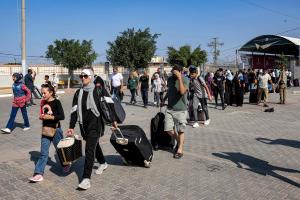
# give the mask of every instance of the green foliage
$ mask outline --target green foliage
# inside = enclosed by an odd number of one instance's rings
[[[109,48],[106,52],[107,52],[107,60],[114,66],[123,66],[127,68],[146,68],[154,55],[156,48],[156,40],[160,34],[151,34],[149,27],[144,30],[139,29],[136,31],[132,28],[125,31],[121,32],[121,35],[117,37],[114,42],[108,42]]]
[[[72,73],[72,71],[85,66],[91,66],[94,61],[96,60],[97,56],[95,52],[92,47],[92,40],[88,41],[84,40],[80,43],[80,41],[78,40],[70,39],[72,40],[63,39],[61,40],[56,40],[55,39],[54,44],[49,45],[46,54],[46,58],[51,58],[54,62],[57,65],[61,65],[69,69],[70,73]]]
[[[207,54],[205,50],[201,50],[200,46],[196,47],[192,53],[191,48],[191,46],[187,45],[184,46],[180,47],[179,50],[177,50],[173,47],[168,47],[168,61],[170,65],[179,64],[184,65],[182,66],[187,67],[191,65],[199,66],[207,62]]]

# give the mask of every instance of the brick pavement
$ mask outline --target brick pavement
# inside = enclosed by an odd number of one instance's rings
[[[300,153],[300,122],[300,94],[293,94],[289,91],[287,105],[279,105],[274,103],[278,100],[278,95],[272,95],[270,105],[275,107],[275,113],[263,113],[261,107],[245,104],[243,108],[230,107],[223,111],[210,108],[209,110],[212,121],[210,126],[194,129],[189,126],[185,145],[185,154],[182,160],[174,160],[169,152],[161,151],[155,152],[153,162],[150,169],[123,165],[121,159],[110,144],[109,139],[110,134],[107,129],[105,136],[100,139],[109,167],[102,175],[92,175],[92,188],[86,191],[77,191],[76,188],[82,173],[83,160],[82,158],[73,165],[69,174],[63,174],[56,160],[53,147],[51,147],[50,156],[45,172],[44,181],[37,184],[28,183],[27,178],[32,175],[34,164],[39,156],[41,124],[37,117],[38,107],[31,107],[29,111],[32,128],[29,132],[23,132],[21,128],[22,119],[19,113],[17,117],[17,127],[11,135],[0,134],[0,199],[127,199],[248,199],[300,199]],[[159,109],[152,107],[147,109],[137,106],[126,105],[127,118],[124,124],[137,124],[144,128],[149,137],[150,120]],[[5,127],[10,111],[10,98],[0,98],[0,125]],[[73,91],[69,91],[60,98],[63,104],[67,118],[62,124],[65,130],[67,127]],[[125,102],[129,100],[126,96]]]

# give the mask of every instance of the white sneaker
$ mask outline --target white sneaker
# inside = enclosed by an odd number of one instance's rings
[[[209,119],[205,121],[204,124],[206,126],[208,126],[210,123],[210,119]]]
[[[107,163],[103,163],[105,164],[100,164],[100,165],[96,171],[95,170],[95,174],[99,175],[103,173],[103,171],[107,169],[108,165]]]
[[[196,122],[195,122],[192,127],[194,128],[198,128],[199,126],[200,125]]]
[[[91,179],[85,178],[84,178],[78,186],[78,188],[83,189],[81,190],[86,190],[91,187],[90,180]]]
[[[25,127],[24,126],[23,131],[26,131],[30,129],[30,127]]]
[[[4,128],[0,130],[3,132],[6,133],[11,133],[11,129],[7,128]]]

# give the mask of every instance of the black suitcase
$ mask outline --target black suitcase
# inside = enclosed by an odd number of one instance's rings
[[[157,113],[155,117],[151,119],[150,129],[151,131],[151,143],[154,150],[163,149],[173,149],[174,145],[174,140],[169,134],[164,131],[164,121],[165,117],[164,113],[160,112],[158,113]]]
[[[145,132],[139,126],[133,125],[126,125],[122,126],[119,126],[118,129],[112,129],[112,134],[110,140],[111,143],[119,154],[120,154],[125,164],[130,164],[142,166],[149,168],[152,160],[153,154],[152,147],[146,136]]]

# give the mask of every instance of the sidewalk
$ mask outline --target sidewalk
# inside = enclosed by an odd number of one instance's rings
[[[23,120],[19,112],[16,121],[16,127],[12,134],[0,134],[0,195],[0,199],[69,199],[94,200],[98,199],[113,200],[160,200],[165,199],[176,200],[222,199],[227,200],[237,199],[250,200],[254,199],[267,200],[300,199],[300,137],[299,133],[300,127],[300,94],[294,94],[289,89],[286,105],[278,105],[279,94],[271,94],[269,106],[275,108],[275,113],[264,113],[261,106],[248,104],[248,96],[245,97],[245,103],[243,107],[228,107],[224,110],[209,108],[211,123],[208,127],[202,127],[195,129],[187,125],[184,157],[179,160],[172,159],[172,153],[165,151],[155,151],[152,164],[150,168],[123,165],[120,156],[109,142],[111,133],[107,127],[104,135],[100,141],[106,160],[109,165],[108,169],[99,175],[92,174],[92,187],[86,191],[77,191],[76,188],[82,175],[84,159],[83,157],[73,164],[69,173],[64,175],[56,159],[55,152],[52,144],[50,150],[49,158],[46,168],[43,182],[36,184],[29,184],[27,178],[32,175],[35,163],[38,159],[40,148],[41,123],[38,118],[39,106],[28,107],[28,111],[31,124],[31,130],[26,132],[22,130]],[[124,124],[136,124],[144,129],[150,139],[150,120],[160,109],[150,106],[146,109],[142,107],[142,101],[139,96],[137,105],[126,105],[124,108],[126,112],[126,119]],[[67,119],[61,122],[62,128],[65,132],[68,126],[73,96],[75,89],[72,89],[59,96]],[[10,113],[10,98],[0,98],[0,126],[5,126]],[[149,93],[149,102],[153,103],[153,93]],[[129,102],[128,90],[123,102]],[[78,124],[75,129],[75,133],[79,133]]]

